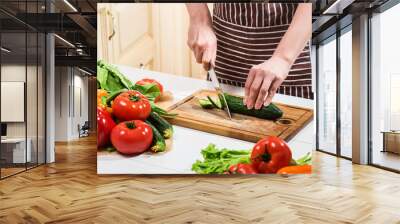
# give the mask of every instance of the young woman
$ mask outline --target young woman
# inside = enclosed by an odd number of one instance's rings
[[[258,109],[263,105],[268,105],[276,92],[283,94],[306,98],[313,99],[311,84],[311,66],[309,42],[311,37],[312,11],[312,4],[306,3],[214,3],[212,19],[207,4],[203,3],[188,3],[187,8],[190,18],[190,24],[188,38],[188,45],[192,50],[198,63],[202,63],[204,68],[208,70],[210,66],[215,66],[215,70],[220,82],[245,88],[244,102],[249,109],[253,108]]]

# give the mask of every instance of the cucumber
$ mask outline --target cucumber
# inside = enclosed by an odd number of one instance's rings
[[[166,150],[166,145],[164,137],[161,134],[150,121],[146,120],[146,123],[151,127],[153,134],[153,141],[151,146],[150,149],[153,152],[162,152]]]
[[[218,93],[218,97],[221,104],[221,107],[222,109],[226,107],[225,102],[223,98],[223,95],[220,93]]]
[[[148,119],[166,139],[172,137],[173,133],[173,128],[171,124],[166,121],[166,120],[156,113],[155,112],[151,112],[149,117],[148,118]]]
[[[226,99],[229,108],[231,112],[236,113],[247,115],[264,119],[273,120],[275,120],[281,117],[282,117],[283,113],[275,104],[271,103],[271,104],[267,106],[263,106],[262,108],[258,110],[254,109],[249,110],[245,104],[244,106],[243,99],[243,98],[235,96],[230,95],[226,93],[224,95]]]
[[[213,104],[207,99],[199,99],[199,103],[202,108],[206,109],[210,109],[214,108]]]
[[[221,106],[220,100],[214,100],[209,96],[207,96],[207,98],[210,102],[215,108],[222,109],[222,104]]]

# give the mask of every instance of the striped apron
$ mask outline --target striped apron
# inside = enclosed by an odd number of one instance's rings
[[[297,7],[297,3],[215,3],[213,11],[213,26],[217,39],[216,73],[220,82],[236,86],[244,87],[245,82],[250,68],[267,60],[271,57],[290,24]],[[311,65],[309,44],[308,43],[299,56],[295,61],[286,79],[277,91],[278,93],[283,94],[311,99],[313,98],[311,75]]]

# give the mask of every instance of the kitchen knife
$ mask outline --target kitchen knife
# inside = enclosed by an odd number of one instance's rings
[[[217,92],[219,94],[223,97],[220,97],[223,99],[225,107],[224,108],[224,109],[227,114],[230,120],[231,119],[232,119],[231,115],[227,102],[225,98],[224,93],[219,83],[215,72],[213,67],[211,67],[209,71],[209,75],[211,79],[213,86]]]

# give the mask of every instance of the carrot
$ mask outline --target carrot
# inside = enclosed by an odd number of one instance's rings
[[[290,166],[284,167],[278,170],[277,174],[310,174],[312,170],[312,166],[310,165],[301,165],[299,166]]]

